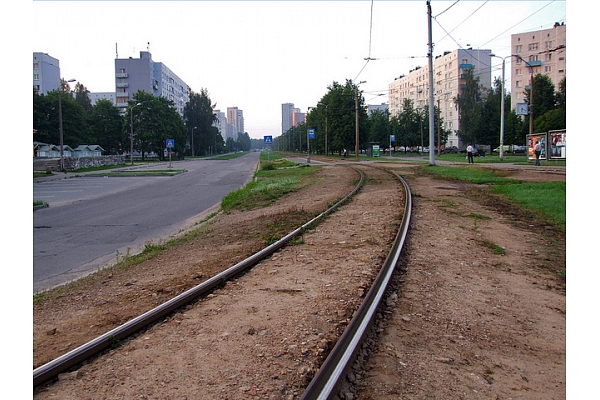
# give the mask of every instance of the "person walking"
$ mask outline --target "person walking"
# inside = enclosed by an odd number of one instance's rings
[[[466,150],[467,151],[467,155],[468,163],[474,163],[473,153],[474,149],[472,145],[471,146],[470,142]]]
[[[540,157],[542,148],[539,139],[534,146],[535,158],[535,164],[536,166],[540,166]]]

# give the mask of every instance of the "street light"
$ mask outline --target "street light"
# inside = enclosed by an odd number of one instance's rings
[[[326,110],[325,113],[325,155],[328,156],[328,135],[327,110],[328,106],[329,105],[318,102],[320,103],[317,103],[317,106],[324,106]]]
[[[62,110],[61,99],[62,85],[62,81],[59,87],[58,96],[58,102],[59,124],[59,131],[60,153],[60,170],[64,172],[64,150],[63,133]],[[72,79],[65,81],[68,83],[75,82],[77,79]]]
[[[501,87],[501,91],[502,95],[501,100],[501,114],[500,137],[500,141],[499,160],[502,161],[504,152],[503,150],[504,142],[504,132],[505,126],[504,128],[505,112],[505,59],[512,56],[500,57],[492,53],[488,56],[502,59],[502,68]]]
[[[359,154],[359,111],[358,113],[359,107],[358,86],[363,83],[366,83],[366,81],[361,81],[356,85],[355,100],[355,122],[356,126],[355,151],[358,162]]]
[[[193,158],[194,154],[194,130],[198,128],[197,127],[193,127],[192,129],[191,146],[191,155]]]
[[[133,109],[138,106],[142,104],[143,103],[136,103],[136,104],[130,107],[130,119],[131,117],[130,126],[130,131],[131,129],[130,136],[130,151],[131,165],[133,165]]]

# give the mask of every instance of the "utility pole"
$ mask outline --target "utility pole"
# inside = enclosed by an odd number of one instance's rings
[[[428,30],[429,42],[428,44],[429,48],[428,53],[429,75],[429,95],[430,99],[429,104],[430,105],[429,110],[429,161],[430,165],[435,165],[434,143],[435,139],[434,135],[435,129],[434,125],[435,121],[434,119],[435,115],[434,98],[434,89],[435,91],[433,75],[433,54],[432,31],[432,18],[430,0],[427,1],[428,19]]]

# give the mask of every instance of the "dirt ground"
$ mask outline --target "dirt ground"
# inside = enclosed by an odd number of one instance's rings
[[[415,172],[410,164],[384,164],[407,178],[413,195],[413,214],[405,251],[375,327],[341,395],[347,399],[469,399],[562,399],[566,397],[566,286],[556,271],[565,269],[565,235],[502,202],[483,194],[476,185],[439,180]],[[399,183],[388,173],[364,165],[367,178],[364,188],[346,205],[294,243],[262,262],[250,271],[102,355],[34,390],[35,399],[219,399],[298,398],[362,301],[395,236],[404,200]],[[313,185],[264,209],[220,215],[201,225],[193,239],[131,269],[107,269],[35,304],[33,358],[34,369],[178,294],[263,248],[270,235],[282,237],[277,228],[283,220],[303,223],[351,190],[359,175],[345,165],[323,167]],[[505,172],[516,179],[566,180],[566,174],[516,169]],[[493,244],[502,248],[505,254],[493,254]]]

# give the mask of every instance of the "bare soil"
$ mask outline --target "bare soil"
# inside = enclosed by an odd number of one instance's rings
[[[500,398],[563,399],[566,395],[566,284],[556,271],[565,269],[565,235],[474,185],[435,179],[419,173],[410,164],[384,164],[407,177],[413,196],[413,215],[404,254],[373,331],[341,394],[346,399]],[[241,276],[93,360],[63,374],[55,381],[34,389],[34,399],[219,399],[298,398],[359,306],[395,238],[405,200],[400,185],[391,174],[362,165],[368,177],[364,188],[346,205],[293,243]],[[219,215],[200,225],[193,238],[129,269],[111,268],[72,284],[34,304],[34,368],[96,337],[171,298],[263,248],[270,239],[283,236],[282,222],[304,223],[350,191],[359,177],[355,170],[341,164],[322,168],[313,184],[263,209]],[[565,180],[566,176],[541,169],[522,172],[519,168],[505,172],[516,179]],[[505,254],[494,254],[497,245]]]

